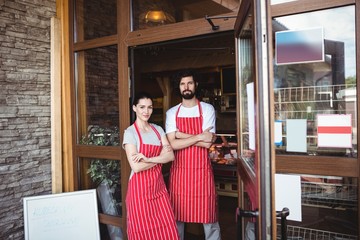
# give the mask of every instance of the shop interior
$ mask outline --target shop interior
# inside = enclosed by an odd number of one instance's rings
[[[219,199],[218,203],[219,219],[223,239],[229,239],[236,234],[235,212],[238,205],[238,198],[236,166],[236,151],[237,147],[236,128],[236,90],[235,57],[235,45],[233,31],[199,38],[188,39],[132,48],[129,53],[133,55],[134,62],[133,69],[133,85],[132,92],[149,91],[154,99],[154,110],[151,121],[164,127],[165,113],[168,108],[177,104],[181,101],[173,76],[179,69],[194,68],[199,75],[198,98],[213,105],[216,111],[216,130],[218,138],[210,150],[210,156],[213,166],[217,190]],[[186,228],[187,239],[202,239],[203,235],[202,225],[188,224]],[[166,179],[170,165],[165,165],[163,171]]]

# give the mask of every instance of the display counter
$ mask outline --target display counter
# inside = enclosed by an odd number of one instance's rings
[[[238,196],[237,177],[237,163],[239,160],[237,154],[237,149],[236,134],[217,134],[217,139],[216,141],[209,150],[209,155],[211,160],[214,173],[216,187],[218,195],[236,197]]]

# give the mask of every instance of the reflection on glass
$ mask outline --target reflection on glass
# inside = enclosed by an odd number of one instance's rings
[[[241,97],[240,101],[241,137],[241,157],[244,162],[254,171],[255,167],[254,163],[255,151],[255,122],[254,115],[255,117],[254,86],[254,81],[253,74],[254,70],[253,61],[253,50],[252,46],[253,42],[252,16],[249,15],[245,21],[241,30],[238,41],[239,51],[239,72]]]
[[[273,5],[277,4],[291,2],[296,1],[298,0],[271,0],[271,4]]]
[[[100,231],[101,239],[117,240],[121,240],[124,239],[123,236],[122,229],[119,227],[108,224],[100,224]]]
[[[80,159],[81,173],[80,171],[81,183],[81,189],[91,189],[95,188],[97,192],[99,207],[99,213],[102,213],[115,216],[121,216],[122,214],[121,208],[122,202],[121,203],[120,168],[121,168],[120,161],[116,160],[96,159],[92,159],[84,158]]]
[[[304,153],[295,152],[296,154],[327,155],[357,157],[357,130],[356,97],[355,44],[355,10],[353,6],[339,8],[281,17],[273,19],[273,28],[275,32],[293,30],[301,30],[313,28],[322,28],[324,35],[324,42],[325,60],[321,62],[314,62],[278,65],[274,59],[274,79],[275,121],[279,124],[280,140],[276,140],[276,152],[289,154],[295,151],[288,151],[287,130],[286,120],[306,120],[306,126],[305,133],[306,137],[306,148]],[[333,142],[326,142],[332,137],[339,140],[341,136],[348,139],[349,144],[337,144]],[[349,121],[345,121],[349,117]]]
[[[357,239],[357,235],[358,223],[357,224],[358,209],[357,205],[358,201],[358,192],[357,179],[355,178],[328,176],[301,175],[301,186],[302,218],[302,222],[291,221],[287,220],[287,230],[288,238],[295,239],[295,237],[301,237],[301,239]],[[280,233],[280,222],[278,222],[278,233]]]
[[[117,133],[119,125],[119,112],[118,89],[118,81],[117,46],[106,47],[83,51],[76,53],[75,57],[76,65],[76,103],[78,127],[78,141],[90,135],[94,137],[93,130],[98,134],[106,134],[101,140],[105,142],[92,143],[96,145],[114,145],[106,141],[115,141],[112,136]],[[96,139],[100,142],[100,137]]]
[[[159,0],[155,1],[145,0],[134,0],[132,2],[133,30],[145,29],[163,25],[186,21],[195,19],[204,18],[206,15],[211,16],[219,15],[234,12],[236,15],[239,5],[239,1],[179,1]]]
[[[117,33],[117,0],[75,0],[75,12],[74,31],[75,42],[80,42],[85,40],[89,40],[97,38],[102,37],[113,35]]]
[[[172,2],[163,0],[157,1],[144,1],[136,0],[132,1],[133,13],[133,26],[134,30],[149,28],[163,25],[168,24],[175,23],[175,8]]]

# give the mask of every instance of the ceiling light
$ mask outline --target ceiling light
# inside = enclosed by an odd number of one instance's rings
[[[166,16],[164,11],[160,10],[151,10],[147,12],[145,16],[145,22],[149,22],[160,23],[158,22],[164,23],[165,20],[166,22]]]

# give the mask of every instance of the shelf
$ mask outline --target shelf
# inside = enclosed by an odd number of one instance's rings
[[[287,228],[287,235],[288,239],[295,239],[322,240],[335,239],[358,240],[357,236],[352,235],[348,234],[339,233],[315,229],[307,228],[296,226],[288,225]],[[281,228],[280,224],[277,225],[278,229],[278,232],[280,232],[280,228]],[[279,235],[277,239],[280,239]]]
[[[215,185],[218,195],[222,196],[237,197],[238,197],[238,189],[237,182],[215,181]]]
[[[232,181],[237,181],[237,167],[236,165],[232,165],[220,164],[212,163],[215,180]]]
[[[227,113],[236,113],[236,109],[227,109],[219,112],[224,113],[226,114]]]
[[[346,184],[333,184],[329,183],[309,182],[301,182],[302,196],[302,203],[306,205],[316,206],[321,207],[326,207],[336,209],[357,209],[357,189],[356,185]]]

